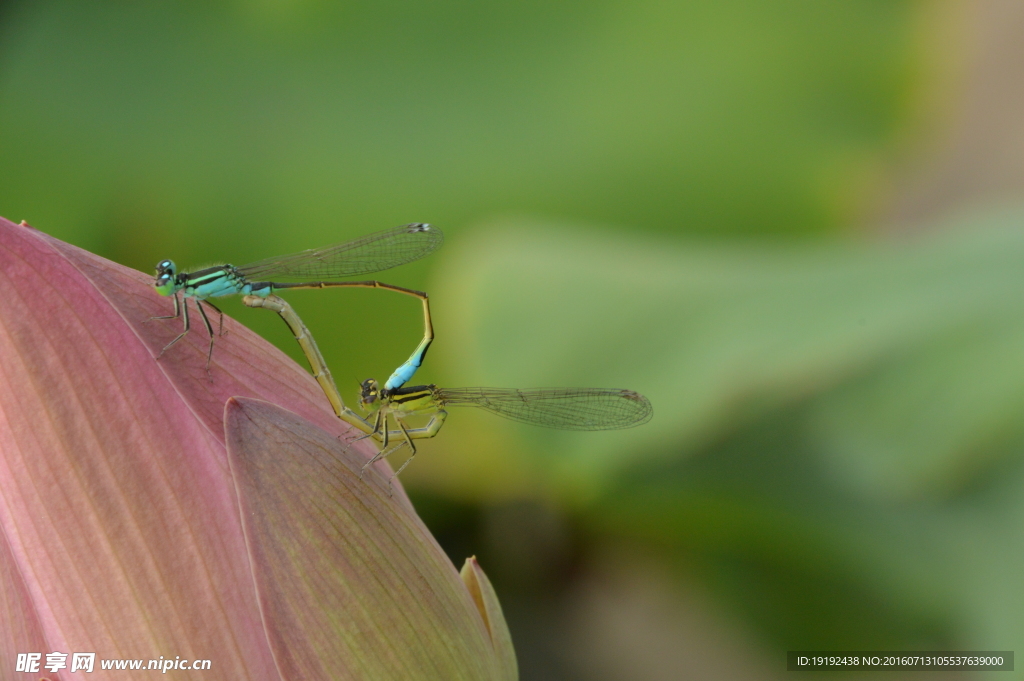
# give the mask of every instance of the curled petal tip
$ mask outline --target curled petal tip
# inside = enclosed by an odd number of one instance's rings
[[[501,668],[507,681],[515,681],[518,677],[517,663],[510,633],[495,591],[491,583],[479,564],[475,556],[470,556],[465,562],[460,574],[478,610],[491,639],[492,646],[501,664]]]

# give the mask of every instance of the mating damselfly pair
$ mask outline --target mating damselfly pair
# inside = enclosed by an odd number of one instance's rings
[[[174,299],[174,314],[155,319],[183,318],[184,328],[160,353],[160,357],[190,331],[188,299],[193,299],[211,339],[206,362],[208,374],[214,348],[215,333],[203,305],[217,312],[223,325],[223,313],[208,299],[241,294],[245,305],[275,310],[292,331],[337,416],[352,426],[380,443],[380,449],[367,466],[408,444],[411,454],[393,475],[398,475],[416,455],[414,440],[435,437],[446,419],[448,406],[475,406],[518,422],[570,430],[599,430],[627,428],[647,423],[653,413],[648,399],[630,390],[585,388],[506,389],[494,388],[443,389],[433,385],[404,387],[421,365],[434,336],[427,293],[374,281],[337,281],[342,278],[362,276],[412,262],[436,250],[444,242],[441,231],[425,223],[412,223],[342,243],[240,266],[222,265],[191,273],[178,271],[174,262],[168,259],[157,264],[156,291]],[[360,407],[372,417],[372,422],[346,406],[311,333],[290,305],[274,293],[281,290],[339,287],[378,288],[416,297],[423,302],[424,337],[407,361],[398,367],[381,388],[374,378],[360,383]],[[426,426],[409,428],[405,419],[415,416],[430,417]],[[398,430],[389,429],[389,418],[394,420]],[[282,279],[305,279],[297,282],[275,281]]]

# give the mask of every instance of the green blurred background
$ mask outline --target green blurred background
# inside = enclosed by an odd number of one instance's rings
[[[656,408],[653,422],[632,431],[579,434],[526,428],[483,413],[457,412],[402,477],[424,519],[457,563],[475,553],[500,591],[526,681],[782,677],[787,649],[1024,649],[1024,296],[1024,122],[1023,12],[1010,2],[603,0],[559,3],[239,1],[233,3],[3,2],[0,13],[0,213],[147,273],[167,256],[185,266],[248,261],[343,240],[407,222],[428,221],[445,230],[446,246],[431,258],[380,276],[384,281],[430,291],[438,337],[421,378],[444,385],[628,387],[648,395]],[[419,341],[417,301],[376,291],[331,291],[289,297],[314,331],[348,400],[360,378],[386,377]],[[300,358],[277,318],[228,301],[225,310]]]

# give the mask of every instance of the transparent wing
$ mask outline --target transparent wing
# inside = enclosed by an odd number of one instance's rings
[[[639,393],[622,389],[569,388],[511,389],[474,387],[476,388],[436,389],[437,399],[444,404],[474,406],[482,408],[509,419],[531,424],[570,430],[598,430],[628,428],[646,423],[652,417],[653,409],[648,399]]]
[[[248,281],[268,281],[284,278],[301,278],[311,280],[325,280],[362,275],[385,270],[422,258],[440,246],[443,241],[443,233],[433,226],[423,223],[412,223],[345,242],[321,248],[263,260],[236,268]]]

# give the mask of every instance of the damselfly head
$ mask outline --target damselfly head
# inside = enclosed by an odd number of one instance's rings
[[[359,400],[360,406],[365,412],[379,406],[378,401],[380,397],[380,392],[377,380],[370,378],[363,381],[360,385],[360,395]]]
[[[177,273],[176,264],[170,260],[165,260],[158,263],[156,267],[156,278],[154,286],[159,294],[166,296],[174,293]]]

